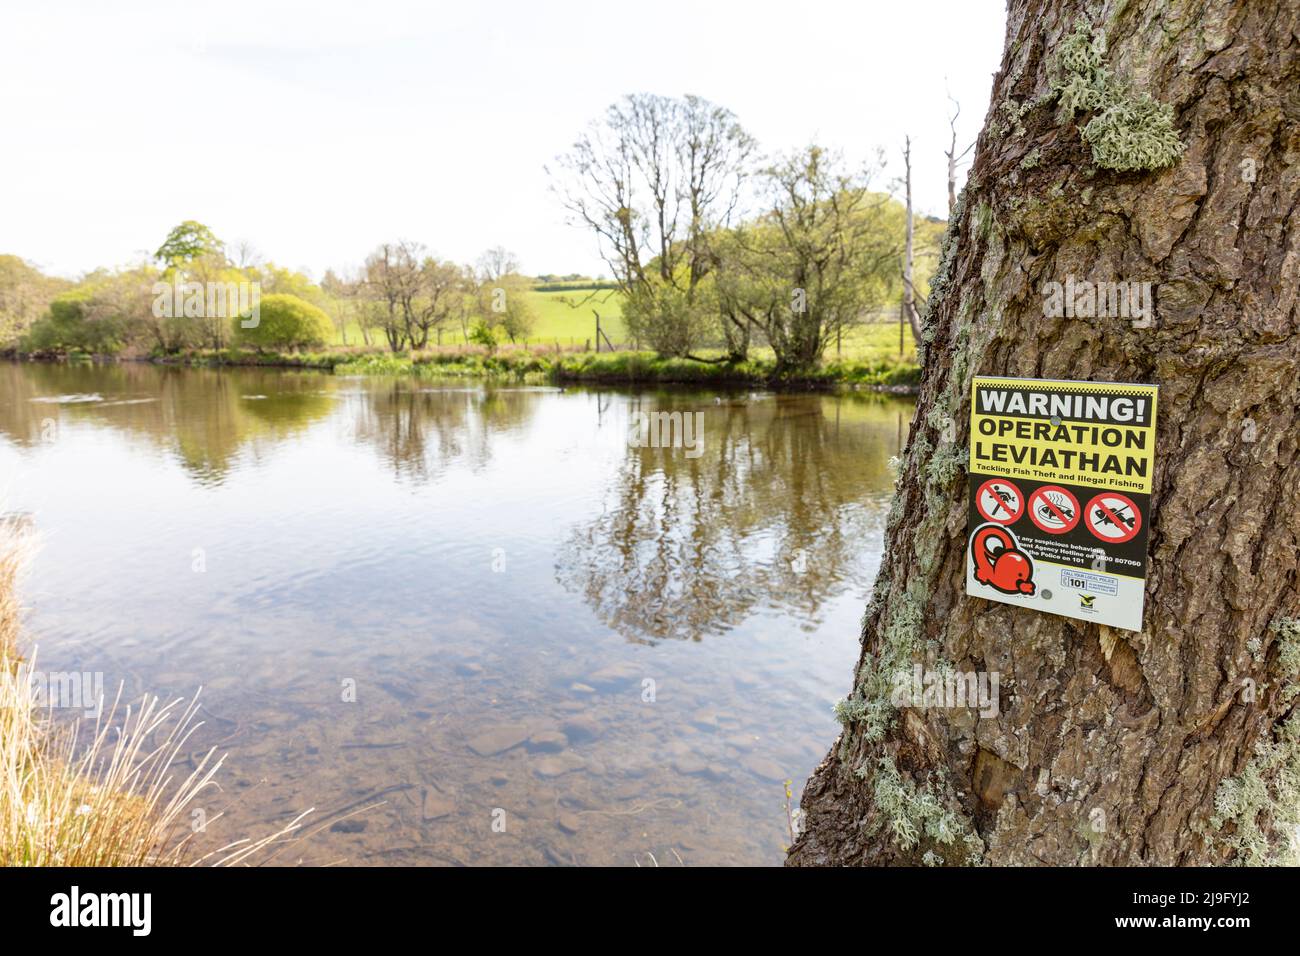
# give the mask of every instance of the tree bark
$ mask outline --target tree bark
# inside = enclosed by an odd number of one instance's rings
[[[1300,0],[1240,4],[1211,0],[1105,0],[1100,9],[1062,0],[1012,0],[1005,51],[968,184],[955,212],[926,317],[927,360],[879,578],[863,624],[863,645],[842,735],[803,791],[803,831],[789,852],[789,864],[1205,864],[1275,860],[1300,768],[1300,728],[1290,724],[1300,665],[1298,558],[1300,551],[1300,217]],[[1161,388],[1144,631],[1122,631],[965,596],[967,492],[963,454],[968,442],[970,379],[975,374],[1159,384]],[[1049,73],[1059,69],[1058,49],[1081,15],[1106,41],[1105,64],[1112,78],[1171,106],[1183,154],[1164,169],[1103,168],[1081,133],[1093,113],[1062,116]],[[901,646],[921,665],[1000,673],[1000,713],[987,719],[967,709],[895,708],[869,698],[871,671]],[[1043,286],[1075,280],[1152,282],[1155,319],[1044,317]],[[872,707],[885,714],[884,728],[861,715]]]

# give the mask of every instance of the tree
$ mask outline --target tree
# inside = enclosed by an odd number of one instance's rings
[[[850,695],[837,709],[845,729],[804,790],[805,827],[790,851],[789,863],[1199,864],[1277,862],[1295,851],[1300,730],[1293,710],[1300,674],[1300,426],[1300,339],[1294,217],[1300,182],[1291,172],[1297,104],[1278,93],[1300,88],[1300,59],[1283,56],[1300,13],[1297,0],[1256,8],[1196,0],[1083,3],[1049,0],[1010,6],[1004,58],[966,189],[956,206],[925,316],[926,364],[880,573],[863,625],[863,644]],[[967,488],[963,479],[971,376],[977,374],[1158,383],[1161,388],[1145,629],[1129,633],[964,596]],[[1001,672],[999,715],[985,719],[963,709],[895,708],[881,693],[881,678],[912,663]],[[1069,277],[1153,283],[1155,318],[1064,318],[1044,314],[1043,286]]]
[[[14,347],[31,326],[46,312],[52,299],[70,285],[67,281],[46,276],[17,256],[0,254],[0,350]]]
[[[204,297],[217,286],[226,287],[246,280],[245,273],[233,265],[227,256],[224,245],[205,224],[187,219],[172,229],[153,257],[165,268],[161,280],[177,286],[196,282],[205,290]],[[204,307],[198,315],[186,316],[198,330],[198,335],[207,347],[217,349],[224,348],[231,316],[222,309],[210,310]],[[240,249],[240,256],[251,256],[251,246]]]
[[[847,328],[854,326],[897,280],[901,210],[887,195],[867,191],[868,174],[848,172],[839,159],[815,145],[777,161],[762,172],[759,179],[770,211],[756,221],[736,229],[728,243],[718,245],[722,259],[716,275],[716,288],[723,316],[740,315],[759,330],[776,355],[779,373],[807,370],[818,365],[826,345]]]
[[[957,123],[961,110],[960,102],[949,96],[954,108],[949,120],[950,130],[950,147],[945,152],[947,168],[948,216],[952,216],[956,203],[957,191],[956,187],[958,167],[968,154],[975,144],[970,142],[962,151],[958,152],[957,148],[958,144]]]
[[[906,218],[905,223],[905,245],[903,271],[903,311],[912,329],[914,340],[919,343],[921,336],[920,316],[915,305],[914,266],[914,229],[913,218],[910,137],[905,137],[904,157]]]
[[[186,220],[171,230],[164,242],[154,254],[154,258],[165,265],[172,266],[182,265],[209,255],[220,254],[224,257],[224,246],[206,225],[193,220]]]
[[[665,355],[685,356],[698,344],[714,315],[697,295],[713,261],[706,241],[710,231],[727,224],[737,209],[755,145],[730,111],[693,95],[678,99],[648,94],[634,94],[609,107],[602,123],[594,124],[558,162],[557,190],[575,222],[594,230],[603,255],[626,298],[624,317],[630,333]]]
[[[415,297],[419,283],[418,246],[412,242],[382,243],[367,259],[364,266],[365,286],[370,305],[367,310],[367,321],[381,329],[392,352],[400,352],[407,342],[407,326],[404,305]]]
[[[443,327],[457,315],[465,292],[464,272],[459,266],[428,256],[421,244],[407,241],[383,244],[365,261],[365,291],[372,305],[363,310],[364,321],[382,329],[392,351],[397,352],[406,347],[421,349],[427,347],[432,332]]]
[[[153,287],[160,274],[147,262],[135,267],[116,271],[100,270],[87,274],[75,286],[60,293],[49,302],[46,314],[33,323],[21,341],[23,351],[62,353],[80,351],[104,355],[115,354],[127,346],[140,342],[154,343]],[[170,329],[175,334],[181,334],[184,329]]]
[[[421,264],[419,272],[419,294],[405,305],[407,320],[407,337],[413,348],[422,349],[428,346],[431,333],[445,327],[457,314],[465,290],[462,267],[449,261],[442,261],[432,257],[426,257]]]
[[[519,340],[526,340],[535,323],[536,315],[528,296],[532,283],[519,273],[519,261],[514,254],[499,246],[488,250],[479,258],[477,294],[480,319],[489,327],[498,328],[513,343]]]
[[[234,340],[242,345],[265,349],[296,349],[325,346],[329,341],[334,330],[327,314],[318,307],[296,296],[282,293],[273,293],[262,297],[256,325],[248,325],[245,319],[235,315],[230,321]]]

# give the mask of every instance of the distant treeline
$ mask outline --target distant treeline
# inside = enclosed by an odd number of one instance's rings
[[[537,284],[533,287],[535,291],[545,292],[588,291],[612,290],[618,288],[617,282],[609,280],[595,280],[587,278],[569,279],[555,279],[545,276],[538,276]]]

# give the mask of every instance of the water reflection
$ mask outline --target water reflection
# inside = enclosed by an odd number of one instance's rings
[[[779,863],[785,838],[782,780],[806,778],[836,733],[829,705],[844,693],[893,483],[886,461],[901,445],[911,405],[867,396],[765,396],[503,388],[246,369],[221,371],[130,365],[87,367],[0,364],[0,483],[8,510],[32,512],[44,536],[26,592],[32,636],[51,669],[104,673],[104,685],[180,697],[203,685],[205,725],[193,744],[228,751],[224,791],[209,815],[228,810],[207,836],[217,844],[260,831],[314,805],[321,830],[291,855],[305,863],[622,863]],[[642,411],[698,411],[704,416],[704,454],[629,446],[629,420]],[[491,830],[493,807],[509,812],[507,832]],[[355,681],[355,701],[342,699],[343,680]],[[351,807],[382,802],[354,820]]]
[[[140,363],[97,365],[34,364],[25,366],[6,363],[0,366],[0,431],[26,447],[55,441],[60,429],[85,424],[114,429],[173,453],[190,476],[201,485],[221,484],[238,455],[276,445],[324,419],[333,407],[333,381],[320,376],[288,374],[278,370],[244,369],[235,377],[219,370],[169,368]]]
[[[704,452],[693,458],[684,448],[632,447],[614,476],[594,518],[578,526],[560,548],[556,576],[567,587],[582,594],[601,620],[631,640],[696,639],[732,628],[758,607],[784,611],[814,627],[821,604],[861,573],[881,497],[891,485],[886,459],[899,452],[899,432],[874,426],[890,423],[903,413],[894,405],[874,397],[744,396],[716,400],[660,395],[630,399],[628,414],[665,412],[702,415]]]
[[[537,394],[531,390],[451,386],[441,388],[401,379],[384,379],[360,383],[348,396],[354,413],[352,433],[357,441],[372,448],[396,478],[418,484],[432,481],[453,462],[479,469],[490,459],[493,441],[526,423],[536,409]]]

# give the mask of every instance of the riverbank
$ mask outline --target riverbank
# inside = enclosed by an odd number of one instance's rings
[[[492,351],[470,346],[402,353],[360,348],[337,348],[320,352],[287,353],[233,349],[197,350],[181,354],[141,356],[137,358],[159,364],[198,367],[244,366],[313,369],[347,375],[408,375],[426,378],[482,378],[541,384],[660,385],[787,390],[862,388],[901,394],[914,394],[920,381],[920,368],[908,358],[851,359],[828,362],[816,369],[792,374],[779,371],[774,360],[757,357],[738,363],[659,357],[650,352],[592,352],[507,346]],[[32,356],[15,356],[27,360],[103,360],[92,356]]]
[[[28,534],[12,516],[0,515],[0,866],[169,866],[192,862],[231,865],[252,861],[299,828],[301,816],[267,838],[238,841],[195,860],[191,848],[190,805],[211,787],[223,761],[211,750],[194,761],[188,776],[175,770],[191,748],[190,737],[197,728],[198,700],[164,702],[146,696],[137,707],[119,709],[118,702],[101,696],[96,703],[100,713],[78,741],[65,720],[51,721],[48,708],[84,708],[87,688],[79,684],[75,700],[66,699],[73,689],[68,680],[92,675],[46,675],[19,652],[20,606],[17,594],[18,578],[32,547]]]

